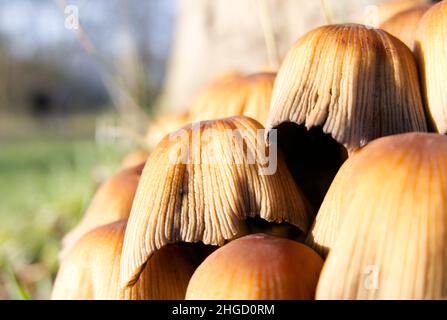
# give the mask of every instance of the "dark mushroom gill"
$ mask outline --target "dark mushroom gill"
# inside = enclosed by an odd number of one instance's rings
[[[348,156],[346,148],[340,144],[328,134],[324,133],[321,127],[314,127],[308,130],[303,126],[292,122],[285,122],[276,127],[278,136],[278,147],[282,152],[288,167],[295,181],[300,187],[316,213],[318,210],[331,183],[339,169]]]

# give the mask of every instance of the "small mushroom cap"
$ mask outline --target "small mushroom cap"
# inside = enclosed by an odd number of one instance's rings
[[[316,285],[323,263],[322,259],[317,254],[307,247],[297,242],[264,234],[254,234],[235,240],[213,252],[197,269],[189,282],[186,299],[236,300],[293,299],[314,299]]]
[[[146,161],[148,156],[149,156],[149,151],[141,149],[139,149],[131,152],[126,155],[122,161],[121,166],[122,169],[127,169],[140,165]]]
[[[294,122],[307,128],[321,126],[324,132],[330,134],[339,143],[351,151],[378,137],[406,132],[427,130],[419,86],[417,68],[411,51],[399,40],[380,29],[372,29],[362,25],[352,24],[323,26],[308,33],[297,42],[289,51],[280,68],[274,85],[271,108],[266,128],[274,128],[285,122]]]
[[[322,207],[312,233],[317,236],[326,231],[335,235],[330,243],[318,243],[330,249],[318,284],[317,299],[438,299],[447,297],[446,229],[447,213],[446,191],[447,187],[447,137],[434,134],[410,133],[378,139],[372,142],[347,161],[348,165],[334,184],[338,197],[329,196],[327,205]]]
[[[138,278],[141,268],[154,251],[170,243],[185,242],[191,243],[200,242],[211,245],[222,245],[225,241],[233,238],[239,231],[240,222],[249,217],[259,217],[271,222],[289,222],[305,233],[309,225],[310,215],[307,204],[300,190],[293,180],[281,155],[269,160],[267,165],[276,164],[268,174],[263,173],[267,159],[263,156],[270,152],[265,145],[263,127],[255,120],[242,116],[196,123],[165,137],[149,157],[142,175],[133,204],[123,250],[122,269],[123,286],[131,284]],[[271,155],[277,154],[271,150]]]
[[[431,0],[389,0],[387,1],[383,1],[379,4],[378,9],[379,7],[380,20],[382,23],[387,20],[399,13],[418,6],[426,5],[430,4]]]
[[[123,219],[127,219],[130,213],[132,204],[144,165],[144,163],[128,169],[124,169],[110,178],[100,186],[93,198],[80,223],[62,239],[62,250],[59,257],[63,259],[66,254],[79,239],[83,235],[89,231],[99,226],[103,225]]]
[[[422,85],[427,112],[427,115],[433,123],[434,130],[442,134],[447,134],[447,90],[445,90],[445,84],[447,81],[447,48],[446,44],[447,34],[447,1],[441,1],[433,6],[425,13],[420,22],[415,43],[415,54],[418,60],[421,73]]]
[[[146,141],[149,149],[151,150],[169,133],[180,128],[190,122],[190,116],[188,112],[183,111],[181,112],[171,112],[158,115],[149,125],[146,134]]]
[[[415,39],[420,20],[425,13],[430,7],[430,5],[424,5],[411,8],[398,13],[387,20],[380,25],[380,28],[386,31],[399,39],[407,45],[411,49],[413,49]]]
[[[139,281],[131,288],[121,289],[119,280],[120,268],[120,259],[125,228],[127,221],[122,220],[99,227],[87,233],[78,241],[62,263],[54,284],[52,299],[63,300],[67,299],[122,300],[163,299],[184,299],[188,282],[198,264],[194,259],[196,254],[193,249],[174,245],[165,247],[155,253],[151,260],[145,266]]]
[[[271,96],[276,73],[272,72],[261,72],[245,76],[240,75],[227,78],[213,83],[202,91],[194,101],[191,106],[191,117],[193,121],[200,121],[242,115],[248,116],[258,121],[263,124],[266,122],[270,106]]]

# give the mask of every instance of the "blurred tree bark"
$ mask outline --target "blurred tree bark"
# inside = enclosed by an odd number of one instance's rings
[[[199,89],[210,80],[220,74],[232,71],[254,72],[268,68],[269,62],[262,25],[260,3],[266,7],[267,16],[271,23],[271,28],[277,47],[278,54],[281,58],[290,46],[301,36],[308,31],[326,22],[326,15],[332,23],[349,22],[380,24],[380,4],[384,2],[396,2],[396,0],[330,0],[321,1],[311,0],[177,0],[177,16],[172,51],[167,71],[164,90],[159,101],[159,107],[170,110],[185,108]],[[397,0],[408,4],[428,2],[428,0]],[[322,3],[326,3],[326,13],[322,8]]]

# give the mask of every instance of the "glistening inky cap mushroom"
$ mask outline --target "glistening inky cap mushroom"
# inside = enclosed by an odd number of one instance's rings
[[[174,299],[184,299],[188,282],[194,271],[202,259],[197,254],[197,250],[187,247],[174,245],[165,247],[158,251],[154,255],[144,268],[140,278],[132,288],[121,288],[119,279],[120,275],[120,259],[124,234],[127,220],[121,220],[116,222],[99,227],[85,234],[74,246],[62,263],[54,284],[52,295],[52,299],[63,300],[67,299],[110,300]]]
[[[412,8],[424,5],[427,5],[434,1],[428,0],[387,0],[385,1],[381,1],[378,5],[378,12],[379,16],[378,17],[381,23],[402,12]]]
[[[302,244],[288,239],[278,238],[264,234],[254,234],[233,241],[215,251],[202,262],[193,275],[189,283],[185,299],[226,300],[251,300],[314,299],[316,286],[323,262],[317,253]]]
[[[69,252],[72,247],[84,234],[93,229],[100,226],[123,219],[128,219],[132,204],[144,165],[145,163],[123,170],[113,176],[103,183],[95,194],[80,223],[63,238],[62,243],[62,249],[60,255],[61,260]]]
[[[376,138],[393,134],[415,131],[427,131],[426,123],[419,86],[417,68],[411,51],[399,40],[380,29],[372,29],[362,25],[348,24],[324,26],[311,31],[299,40],[289,51],[280,68],[274,86],[271,108],[266,128],[274,128],[285,122],[293,122],[299,125],[303,125],[308,129],[319,126],[350,151],[359,147]]]
[[[125,156],[121,162],[121,168],[124,169],[128,169],[139,165],[143,163],[145,163],[146,160],[149,155],[149,151],[144,149],[137,149],[130,152],[126,155]]]
[[[177,112],[170,112],[164,113],[159,115],[155,118],[149,123],[145,138],[147,146],[151,150],[156,147],[159,142],[163,139],[165,135],[181,127],[190,122],[190,116],[188,112],[182,111]]]
[[[202,91],[200,93],[192,103],[190,109],[191,117],[192,121],[207,120],[242,115],[249,116],[265,125],[270,107],[270,102],[276,73],[272,72],[262,72],[244,76],[236,76],[213,83]]]
[[[447,90],[444,88],[447,81],[447,74],[446,70],[447,66],[447,1],[443,1],[433,6],[425,13],[420,22],[415,43],[415,53],[418,60],[421,73],[423,91],[427,109],[427,113],[434,127],[433,129],[442,134],[447,134]]]
[[[338,219],[340,223],[333,242],[325,244],[331,248],[319,280],[316,297],[320,299],[441,299],[447,297],[447,230],[447,137],[435,134],[419,133],[409,133],[379,139],[370,143],[350,159],[348,179],[341,184],[348,193],[338,205],[335,201],[331,210],[319,212],[328,219]],[[331,228],[330,222],[324,227]]]
[[[248,218],[258,217],[271,222],[288,222],[303,232],[307,231],[310,221],[305,199],[290,174],[280,154],[266,147],[263,137],[264,133],[262,125],[249,117],[239,116],[224,119],[195,123],[165,137],[149,157],[137,190],[126,232],[121,265],[123,285],[130,285],[137,279],[142,268],[154,251],[170,243],[185,242],[203,242],[204,244],[221,245],[227,240],[232,239],[239,231],[240,222]]]
[[[289,51],[281,66],[275,81],[269,118],[267,124],[267,130],[278,129],[278,145],[283,152],[290,171],[315,209],[318,209],[336,173],[349,154],[373,139],[383,136],[404,132],[427,130],[426,121],[421,98],[418,76],[415,60],[410,50],[399,40],[380,29],[372,29],[362,25],[349,24],[345,25],[329,25],[318,28],[303,36]]]
[[[403,42],[412,50],[413,50],[416,34],[421,18],[430,7],[430,5],[424,5],[415,7],[414,7],[398,13],[387,20],[380,25],[380,28],[388,32],[399,39]]]

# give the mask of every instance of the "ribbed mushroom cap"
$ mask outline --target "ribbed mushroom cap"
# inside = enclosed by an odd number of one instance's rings
[[[249,116],[263,124],[267,123],[266,122],[269,110],[272,91],[276,73],[272,72],[262,72],[244,76],[240,75],[227,78],[214,83],[204,89],[192,103],[190,112],[193,121],[198,121],[242,115]]]
[[[181,127],[190,122],[190,116],[188,112],[170,112],[168,113],[164,113],[159,115],[149,124],[148,129],[146,133],[146,141],[149,149],[151,150],[169,133],[180,128]]]
[[[102,184],[94,196],[80,223],[62,239],[62,250],[60,256],[61,260],[81,236],[87,232],[99,226],[123,219],[127,219],[130,213],[132,204],[144,165],[144,163],[131,168],[122,170]]]
[[[120,272],[120,259],[124,234],[126,226],[126,219],[99,227],[85,234],[76,244],[62,263],[54,284],[52,295],[52,299],[63,300],[67,299],[124,300],[159,299],[184,299],[188,282],[200,260],[196,256],[194,248],[174,245],[168,246],[156,252],[145,267],[138,282],[131,288],[121,289],[119,280]]]
[[[351,164],[349,178],[338,186],[348,192],[337,205],[335,198],[333,209],[320,212],[324,219],[339,220],[334,242],[326,245],[331,248],[320,277],[317,292],[317,298],[322,299],[438,299],[447,297],[447,232],[447,203],[446,199],[447,181],[447,137],[434,134],[411,133],[383,138],[372,142],[357,154],[348,160]],[[331,228],[329,223],[324,227]]]
[[[364,145],[369,141],[382,136],[411,131],[426,131],[426,121],[422,104],[416,65],[411,51],[399,40],[380,29],[370,29],[363,25],[348,24],[324,26],[311,31],[299,40],[289,51],[280,68],[274,86],[271,109],[267,123],[267,130],[286,122],[294,122],[307,128],[321,126],[324,132],[330,134],[338,143],[342,144],[350,151]]]
[[[393,16],[399,13],[412,8],[423,5],[428,5],[433,1],[427,0],[389,0],[387,1],[383,1],[379,4],[378,8],[379,8],[380,21],[383,22],[389,19]]]
[[[408,9],[404,11],[398,13],[387,20],[380,25],[380,28],[388,32],[399,39],[407,45],[411,49],[413,49],[415,39],[420,20],[425,13],[430,7],[430,5],[424,5]]]
[[[233,238],[239,231],[240,222],[250,217],[259,217],[271,222],[288,222],[306,233],[309,222],[309,215],[306,204],[301,192],[294,182],[280,154],[278,154],[276,169],[268,173],[262,171],[266,160],[263,155],[275,152],[266,148],[264,143],[262,126],[255,120],[241,116],[193,124],[165,137],[149,157],[142,175],[133,204],[123,250],[122,269],[122,277],[123,285],[132,284],[138,277],[141,268],[154,251],[170,243],[183,242],[222,245],[225,241]],[[273,157],[268,165],[276,163]]]
[[[265,234],[254,234],[235,240],[213,252],[196,270],[189,283],[185,299],[237,300],[245,300],[314,299],[316,286],[323,262],[319,256],[309,248],[297,242],[291,240],[269,236]]]
[[[415,43],[415,53],[418,60],[421,73],[423,91],[427,109],[427,115],[433,123],[434,129],[441,134],[447,134],[447,90],[445,90],[445,84],[447,80],[447,74],[446,70],[447,66],[447,1],[443,1],[434,5],[425,13],[420,22]]]

